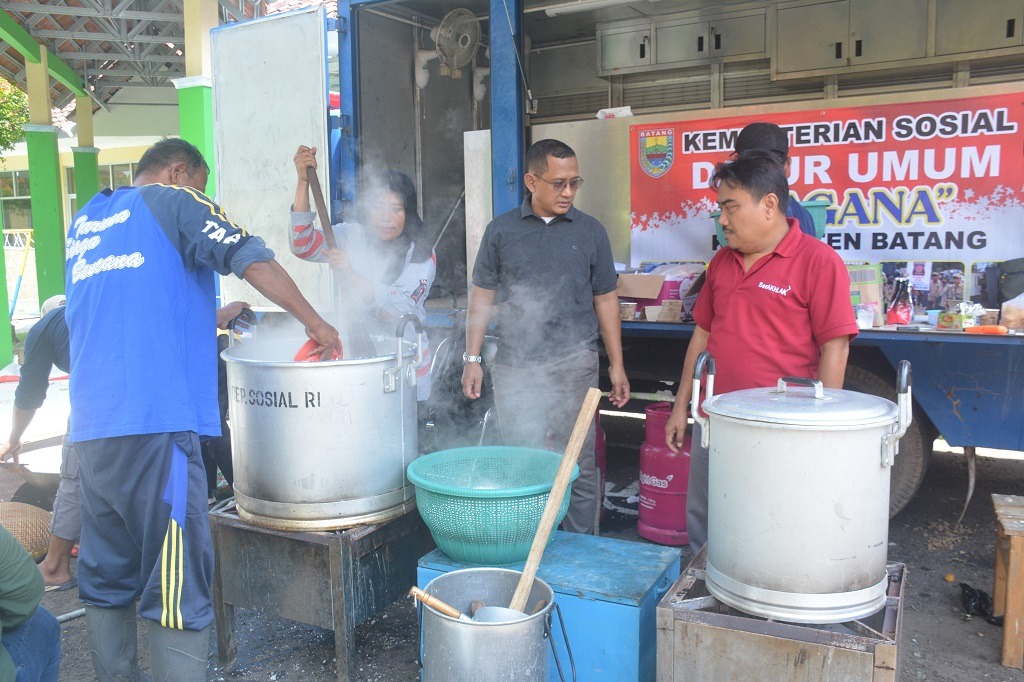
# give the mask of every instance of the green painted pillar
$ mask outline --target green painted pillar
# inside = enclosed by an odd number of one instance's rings
[[[3,287],[4,295],[0,297],[0,313],[3,317],[1,319],[10,321],[11,317],[6,284],[6,269],[5,254],[2,248],[2,242],[0,242],[0,283]],[[6,333],[0,333],[0,368],[4,367],[8,364],[13,361],[14,356],[12,335],[9,331]],[[3,219],[3,212],[0,210],[0,234],[4,228]]]
[[[207,195],[214,196],[216,188],[213,126],[212,81],[208,76],[192,76],[173,80],[178,93],[179,111],[179,133],[180,137],[196,146],[202,153],[211,169],[207,187]]]
[[[34,241],[38,292],[40,301],[65,292],[64,269],[64,248],[65,236],[57,138],[59,129],[51,125],[24,124],[29,161],[32,224]]]
[[[95,147],[72,147],[74,163],[75,177],[75,190],[77,207],[81,209],[101,189],[99,181],[98,168],[98,157],[99,149]]]

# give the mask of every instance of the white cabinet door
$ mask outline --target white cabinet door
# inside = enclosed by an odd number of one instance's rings
[[[766,51],[766,15],[761,13],[751,15],[714,20],[710,21],[710,48],[712,57],[742,57],[747,56],[754,58],[764,55]]]
[[[609,75],[618,70],[647,66],[652,63],[651,34],[651,28],[649,24],[645,25],[605,29],[598,33],[600,53],[599,72],[603,75]]]
[[[985,0],[978,2],[963,0],[936,0],[936,29],[935,44],[937,56],[1018,46],[1024,44],[1024,0]]]
[[[927,52],[928,0],[856,0],[850,3],[850,38],[848,44],[851,64],[866,64],[926,57]],[[963,3],[968,4],[985,4],[981,3]]]
[[[677,66],[707,63],[710,57],[709,25],[707,21],[700,21],[679,19],[659,22],[655,25],[656,35],[656,56],[655,63],[661,66],[669,64]]]
[[[849,0],[778,8],[776,18],[777,60],[776,71],[783,73],[840,67],[848,64],[849,10]]]

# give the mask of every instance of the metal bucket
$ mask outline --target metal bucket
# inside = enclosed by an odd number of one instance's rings
[[[423,352],[402,339],[405,326],[411,323],[420,331],[419,320],[408,315],[399,323],[394,354],[359,359],[317,362],[296,362],[291,359],[306,338],[262,339],[232,345],[221,354],[227,366],[235,497],[240,517],[253,524],[279,530],[329,530],[377,522],[396,516],[415,506],[414,488],[405,477],[406,466],[418,455],[417,439],[415,369]]]
[[[885,607],[888,580],[886,571],[890,471],[898,442],[911,420],[910,365],[902,362],[898,376],[899,406],[879,397],[841,390],[825,390],[820,381],[788,377],[779,380],[777,387],[742,390],[715,396],[713,389],[714,361],[702,354],[695,366],[692,412],[701,426],[704,446],[710,443],[708,497],[707,587],[716,598],[744,612],[779,620],[803,623],[840,623],[864,617]],[[704,419],[697,410],[700,376],[705,365],[709,365]],[[803,384],[810,387],[793,389],[787,384]]]
[[[554,650],[551,640],[551,616],[554,605],[554,593],[548,584],[537,578],[527,599],[526,614],[522,618],[508,622],[475,622],[452,618],[421,604],[420,630],[421,634],[420,655],[423,682],[450,682],[456,680],[485,680],[489,682],[535,680],[545,681],[549,679],[551,654]],[[474,568],[454,571],[437,577],[426,586],[425,591],[468,615],[473,600],[480,600],[490,606],[505,606],[510,603],[521,575],[518,571],[494,568]],[[569,651],[568,639],[562,624],[562,633]],[[563,669],[556,658],[560,676]],[[543,599],[546,603],[537,611],[538,606]]]

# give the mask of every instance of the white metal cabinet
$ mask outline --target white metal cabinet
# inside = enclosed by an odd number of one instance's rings
[[[935,52],[938,56],[1020,46],[1024,43],[1024,0],[985,0],[981,2],[971,2],[963,0],[936,0]]]
[[[677,66],[708,62],[710,55],[709,26],[708,22],[690,18],[661,21],[654,24],[656,40],[656,62],[659,66],[669,64]]]
[[[778,6],[775,25],[776,48],[775,70],[781,73],[807,71],[845,66],[847,57],[846,45],[849,35],[849,4],[847,0],[808,5]]]
[[[749,57],[754,58],[762,57],[766,51],[766,14],[762,10],[756,13],[738,16],[731,16],[712,19],[709,23],[709,38],[712,57],[731,58]]]
[[[761,58],[766,50],[766,15],[761,11],[745,15],[715,17],[710,19],[693,17],[685,18],[664,19],[654,23],[655,35],[655,64],[659,67],[675,67],[705,64],[715,59],[736,58]]]
[[[905,60],[925,57],[927,53],[928,21],[928,0],[853,0],[850,4],[850,37],[847,47],[850,57],[850,64],[865,64]]]
[[[775,16],[775,30],[776,44],[774,70],[779,74],[837,69],[854,65],[877,64],[925,57],[927,48],[928,0],[834,0],[829,2],[807,3],[785,3],[778,6]]]
[[[623,70],[650,66],[652,62],[652,28],[649,22],[602,28],[597,34],[599,60],[598,69],[603,76]]]

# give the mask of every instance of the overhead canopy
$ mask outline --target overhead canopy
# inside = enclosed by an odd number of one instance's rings
[[[50,56],[51,102],[61,108],[75,97],[80,86],[102,107],[121,88],[165,86],[173,79],[185,77],[184,0],[68,0],[45,3],[34,0],[2,0],[0,6],[5,15],[0,17],[0,75],[22,90],[27,90],[25,60],[31,58],[32,42],[46,46]],[[262,0],[218,0],[221,24],[250,18],[261,15]]]

